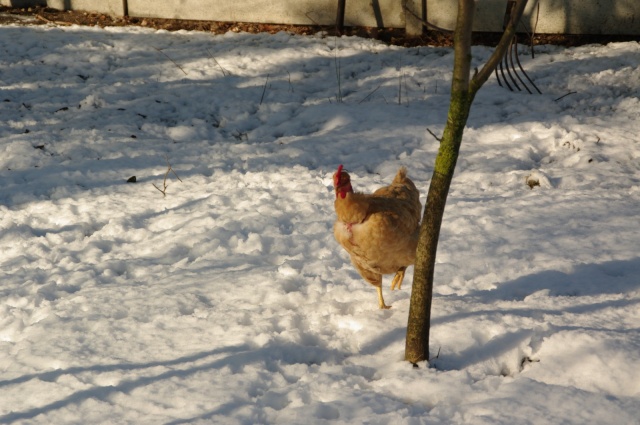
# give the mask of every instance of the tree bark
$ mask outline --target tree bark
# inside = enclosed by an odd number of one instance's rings
[[[466,124],[475,95],[494,70],[506,52],[528,0],[517,0],[510,19],[501,40],[493,54],[482,69],[470,79],[472,23],[475,4],[474,0],[459,0],[457,21],[454,36],[454,64],[449,111],[445,128],[440,144],[428,193],[419,236],[410,304],[405,351],[405,360],[415,364],[429,360],[429,339],[432,297],[437,247],[448,194],[453,177]]]

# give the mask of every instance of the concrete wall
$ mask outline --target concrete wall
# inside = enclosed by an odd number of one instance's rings
[[[123,0],[46,0],[47,6],[59,10],[75,10],[92,11],[112,15],[123,15]]]
[[[129,16],[227,21],[238,21],[268,23],[334,25],[336,18],[337,0],[0,0],[0,5],[23,7],[45,4],[56,9],[93,11],[115,15],[123,15],[127,3]],[[640,34],[640,0],[530,0],[523,22],[528,29],[536,27],[536,33],[600,34]],[[345,24],[353,26],[378,26],[404,28],[410,33],[420,33],[421,24],[403,9],[404,3],[419,16],[423,14],[422,3],[426,4],[427,19],[433,24],[446,29],[454,29],[457,12],[457,0],[346,0]],[[506,0],[476,0],[476,15],[474,31],[501,32]],[[541,7],[536,19],[538,2]]]
[[[528,29],[536,27],[536,33],[593,34],[640,34],[640,0],[529,0],[523,21]],[[474,31],[501,31],[506,4],[506,0],[478,0],[476,4],[476,9]],[[457,6],[457,0],[428,0],[427,13],[429,21],[438,26],[448,29],[454,29]],[[540,8],[538,13],[538,3]]]
[[[61,10],[82,10],[123,16],[125,3],[129,16],[220,21],[229,21],[310,25],[332,25],[336,23],[337,7],[337,0],[0,0],[0,5],[6,6],[23,7],[42,5]],[[403,4],[407,2],[411,3],[419,0],[346,0],[345,25],[351,26],[388,27],[402,28],[406,26]]]
[[[237,21],[266,23],[331,25],[336,22],[337,0],[190,0],[170,1],[128,0],[129,6],[129,14],[133,16],[178,18],[183,19],[199,19],[223,21]],[[352,26],[376,26],[378,23],[385,27],[405,27],[404,13],[400,0],[346,0],[345,24]]]
[[[91,11],[108,14],[117,15],[123,15],[123,0],[0,0],[0,5],[5,6],[23,8],[38,6],[45,6],[60,10],[76,10]],[[171,0],[162,0],[166,2]]]

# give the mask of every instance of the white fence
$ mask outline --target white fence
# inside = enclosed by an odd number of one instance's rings
[[[92,11],[114,15],[201,20],[255,22],[266,23],[331,25],[336,22],[337,0],[119,0],[0,0],[1,5],[23,7],[41,5],[63,10],[77,10]],[[619,34],[640,35],[640,0],[530,0],[523,21],[527,28],[535,28],[537,33],[594,34]],[[454,28],[458,0],[346,0],[345,24],[351,26],[377,26],[406,28],[409,33],[416,34],[422,30],[421,24],[414,16],[426,15],[429,22],[446,29]],[[501,31],[507,0],[476,0],[476,31]]]

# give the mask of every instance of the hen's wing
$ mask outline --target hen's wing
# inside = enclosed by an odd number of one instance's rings
[[[421,216],[421,211],[422,207],[419,198],[420,194],[414,183],[407,175],[407,171],[405,167],[401,167],[397,173],[392,183],[388,186],[380,188],[373,193],[374,197],[389,198],[400,200],[406,202],[389,202],[389,206],[394,210],[402,210],[402,221],[406,221],[409,228],[418,226]]]

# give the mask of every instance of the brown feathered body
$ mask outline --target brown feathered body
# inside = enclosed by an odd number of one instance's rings
[[[336,192],[335,208],[337,219],[334,225],[334,237],[350,255],[353,264],[364,279],[378,288],[379,308],[388,308],[382,297],[382,275],[396,273],[390,289],[400,288],[406,267],[414,263],[422,208],[419,198],[419,191],[408,176],[405,167],[400,168],[391,184],[377,190],[372,194],[355,193],[352,188],[349,174],[340,166],[334,176],[334,185]]]

